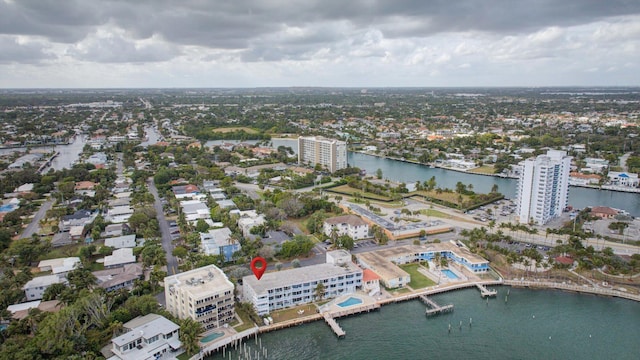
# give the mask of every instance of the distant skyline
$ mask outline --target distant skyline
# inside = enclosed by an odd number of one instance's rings
[[[483,0],[340,0],[210,0],[0,0],[0,88],[17,88],[273,87],[302,86],[337,87],[426,87],[541,86],[639,86],[640,79],[640,1],[616,0]]]

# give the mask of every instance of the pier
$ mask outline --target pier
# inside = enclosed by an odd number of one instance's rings
[[[428,306],[425,313],[428,316],[436,315],[448,312],[452,312],[454,308],[454,304],[450,304],[443,306],[441,306],[434,301],[430,299],[425,295],[419,295],[419,299]]]
[[[497,290],[489,289],[488,289],[483,285],[479,283],[476,283],[476,287],[480,290],[482,299],[483,298],[488,297],[492,297],[497,295]]]
[[[325,322],[330,326],[333,331],[338,337],[339,338],[343,337],[347,334],[345,332],[339,325],[335,320],[329,313],[325,313],[323,317],[324,317]]]

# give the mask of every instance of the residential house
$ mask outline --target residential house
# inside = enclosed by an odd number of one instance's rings
[[[85,226],[91,224],[94,220],[98,213],[92,213],[88,210],[77,210],[74,214],[70,215],[62,216],[59,225],[59,231],[64,232],[68,232],[72,226]]]
[[[137,263],[123,265],[123,267],[113,268],[91,272],[97,278],[97,285],[109,292],[124,288],[130,289],[134,287],[135,281],[143,277],[143,269],[141,264]]]
[[[619,212],[619,211],[615,209],[609,207],[601,206],[595,206],[591,208],[591,213],[590,211],[591,216],[598,217],[602,219],[609,219],[613,218],[620,213]]]
[[[15,320],[21,320],[29,316],[30,309],[37,309],[43,312],[56,312],[61,309],[62,305],[58,300],[43,301],[39,300],[36,300],[7,306],[7,311],[11,312],[11,318]]]
[[[38,300],[42,299],[44,293],[48,287],[54,284],[62,283],[64,284],[68,283],[66,277],[55,274],[51,275],[35,277],[31,280],[26,283],[22,288],[24,290],[26,299],[29,301]]]
[[[104,245],[110,247],[117,249],[124,248],[132,248],[137,246],[135,233],[130,235],[126,235],[117,237],[109,238],[104,239]]]
[[[638,174],[631,173],[625,172],[619,172],[609,171],[608,176],[609,180],[612,185],[631,187],[638,187],[639,183]]]
[[[107,237],[111,237],[122,236],[126,231],[127,233],[130,229],[126,224],[122,223],[117,223],[119,224],[110,224],[105,227],[104,236]]]
[[[39,262],[38,267],[41,272],[47,271],[51,271],[52,274],[64,274],[73,270],[79,267],[81,263],[80,257],[68,257],[66,258],[59,258],[53,259],[43,260]]]
[[[200,233],[201,243],[201,250],[206,255],[224,255],[225,261],[231,261],[233,253],[239,251],[241,248],[239,241],[233,238],[230,228],[224,227],[226,228],[215,229],[211,229],[206,233]]]
[[[113,355],[109,360],[153,360],[170,359],[175,358],[182,345],[179,339],[180,326],[160,315],[154,314],[149,314],[144,316],[136,318],[124,324],[123,327],[127,332],[111,340],[112,344],[111,351]]]
[[[136,258],[133,254],[133,248],[122,248],[113,251],[111,255],[105,256],[104,261],[104,268],[110,268],[123,266],[127,264],[136,263]]]
[[[197,186],[192,184],[187,184],[189,185],[174,186],[173,185],[172,190],[176,199],[182,199],[191,198],[196,195],[200,194],[200,190]]]
[[[259,214],[254,210],[249,210],[240,212],[240,217],[237,222],[237,224],[243,236],[247,239],[256,239],[259,235],[250,234],[253,227],[262,225],[266,222],[265,218],[263,214]]]
[[[187,222],[194,222],[200,219],[211,219],[210,210],[207,205],[203,202],[199,200],[188,200],[186,201],[181,201],[180,204],[183,213]]]

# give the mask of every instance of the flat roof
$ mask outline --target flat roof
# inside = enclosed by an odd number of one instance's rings
[[[251,275],[243,277],[243,284],[251,286],[256,294],[262,294],[271,289],[325,279],[359,272],[363,271],[350,261],[343,265],[331,264],[325,263],[280,271],[265,273],[260,280]]]
[[[228,279],[224,272],[214,265],[207,266],[170,276],[164,278],[165,288],[170,287],[178,287],[188,292],[197,298],[206,295],[217,292],[221,292],[227,290],[233,291],[234,285]]]
[[[381,253],[381,251],[375,251],[358,254],[356,257],[367,265],[377,274],[383,279],[387,280],[409,276],[408,273],[389,260],[389,256]]]

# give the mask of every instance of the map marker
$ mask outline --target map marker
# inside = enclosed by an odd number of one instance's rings
[[[260,280],[260,279],[264,273],[267,267],[267,263],[265,259],[261,257],[256,257],[252,259],[251,264],[251,269],[258,280]],[[255,265],[257,264],[255,263],[260,263],[259,267]]]

